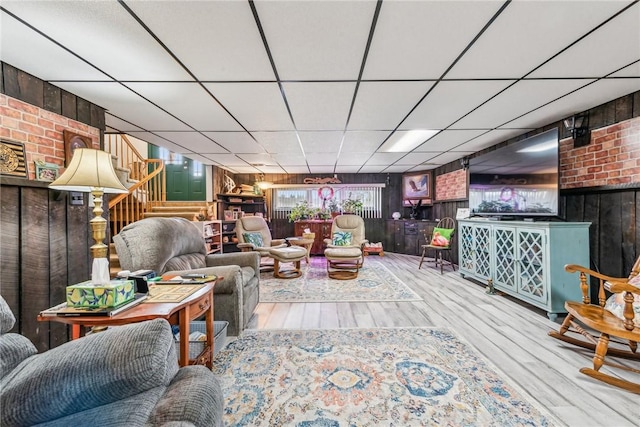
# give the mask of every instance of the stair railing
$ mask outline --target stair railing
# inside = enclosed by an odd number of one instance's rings
[[[123,227],[144,217],[144,213],[149,211],[155,206],[159,205],[166,200],[166,177],[164,165],[164,161],[160,159],[144,159],[125,134],[105,134],[105,150],[114,155],[115,167],[129,171],[129,176],[134,185],[126,184],[129,189],[128,194],[120,194],[112,198],[109,202],[109,216],[111,227],[111,235],[118,234]]]

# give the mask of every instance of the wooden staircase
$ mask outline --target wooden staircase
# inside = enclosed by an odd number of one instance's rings
[[[208,206],[207,202],[202,201],[196,202],[174,201],[164,201],[154,206],[143,214],[143,218],[158,217],[180,217],[193,220],[196,215],[203,210],[206,212]]]

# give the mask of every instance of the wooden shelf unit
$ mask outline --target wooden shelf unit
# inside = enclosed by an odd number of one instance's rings
[[[237,243],[234,239],[236,236],[235,228],[236,224],[236,219],[229,219],[225,218],[225,211],[236,211],[239,218],[243,215],[250,215],[261,214],[266,220],[266,201],[264,195],[230,194],[221,194],[217,195],[216,201],[217,205],[218,218],[221,222],[222,246],[225,252],[238,252]]]
[[[207,254],[219,253],[223,253],[223,246],[222,241],[223,237],[222,228],[222,221],[218,220],[208,220],[206,221],[192,221],[192,224],[198,228],[202,234],[205,240],[205,245],[207,250]]]

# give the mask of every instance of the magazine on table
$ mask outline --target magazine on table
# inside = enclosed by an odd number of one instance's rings
[[[134,295],[134,299],[115,307],[100,308],[80,307],[71,307],[65,302],[40,312],[40,315],[45,317],[52,316],[70,317],[73,316],[107,316],[111,317],[128,309],[137,305],[145,300],[149,295],[139,293]]]

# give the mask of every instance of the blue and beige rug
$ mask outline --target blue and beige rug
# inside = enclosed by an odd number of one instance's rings
[[[387,268],[382,261],[370,256],[365,261],[356,279],[348,280],[335,280],[328,277],[326,269],[326,261],[324,257],[311,257],[311,264],[307,266],[303,261],[301,266],[303,273],[299,278],[291,279],[277,279],[273,277],[273,273],[262,273],[260,280],[260,302],[363,302],[386,301],[418,301],[422,299],[392,273]],[[283,267],[288,268],[287,263]]]
[[[355,426],[411,426],[434,425],[459,426],[552,426],[553,421],[502,377],[481,355],[446,329],[426,328],[383,328],[379,329],[361,329],[248,331],[217,354],[212,371],[221,379],[225,400],[225,426],[320,426],[324,427]]]

